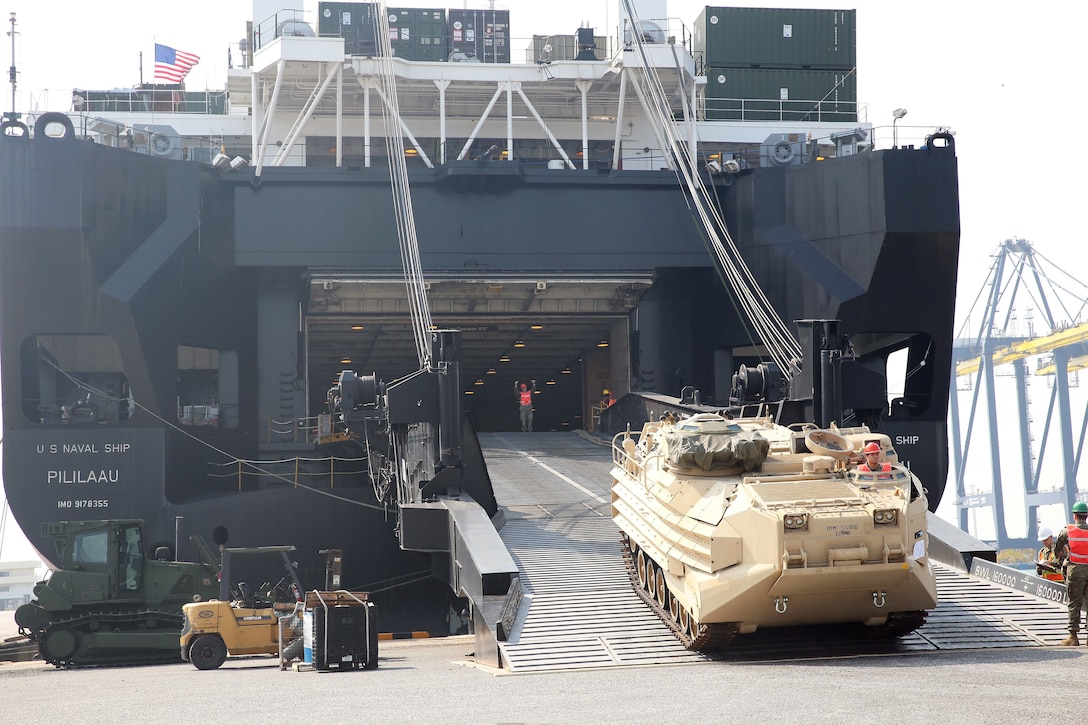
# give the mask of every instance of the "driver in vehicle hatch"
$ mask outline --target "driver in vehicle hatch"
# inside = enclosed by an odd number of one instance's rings
[[[879,444],[875,442],[870,442],[863,448],[864,460],[858,467],[858,471],[869,472],[884,472],[891,471],[891,464],[887,462],[881,462],[881,449]]]

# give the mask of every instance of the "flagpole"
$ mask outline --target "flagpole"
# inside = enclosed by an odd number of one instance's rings
[[[143,77],[143,73],[142,50],[139,53],[139,83],[142,88],[144,81]]]

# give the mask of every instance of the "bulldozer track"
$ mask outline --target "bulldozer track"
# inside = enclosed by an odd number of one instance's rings
[[[112,612],[103,611],[89,613],[53,622],[38,637],[38,648],[42,659],[59,668],[74,667],[103,667],[174,663],[181,661],[180,646],[177,642],[172,650],[162,649],[149,649],[126,651],[114,657],[108,654],[101,658],[81,659],[79,655],[85,638],[93,638],[97,632],[104,631],[141,633],[177,631],[179,642],[183,619],[180,613],[159,611]],[[46,644],[51,637],[63,636],[64,632],[71,632],[73,645],[71,654],[66,656],[51,655]]]

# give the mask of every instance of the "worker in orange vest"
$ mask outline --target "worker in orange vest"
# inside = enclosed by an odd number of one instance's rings
[[[891,471],[891,464],[887,462],[881,463],[880,459],[881,451],[880,445],[875,441],[867,444],[863,449],[865,459],[862,464],[857,467],[859,471],[866,472]]]
[[[1069,634],[1060,644],[1064,646],[1079,646],[1079,634],[1082,604],[1088,592],[1088,505],[1084,502],[1076,502],[1072,508],[1074,523],[1069,525],[1058,536],[1053,549],[1057,552],[1066,552],[1066,563],[1065,576],[1068,600],[1068,628]]]
[[[522,432],[531,432],[533,420],[533,402],[532,397],[536,390],[535,379],[530,381],[531,387],[524,382],[515,383],[515,391],[519,407],[519,413]]]

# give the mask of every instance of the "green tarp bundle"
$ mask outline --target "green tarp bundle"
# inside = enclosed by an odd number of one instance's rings
[[[768,456],[770,443],[756,432],[742,431],[726,434],[712,434],[674,429],[664,432],[664,438],[668,451],[668,464],[678,468],[699,468],[705,471],[721,468],[730,468],[740,465],[747,471],[751,471],[758,467]]]

